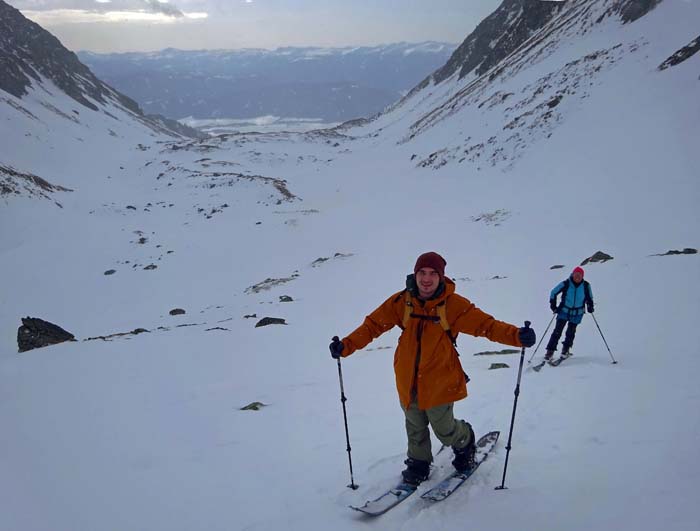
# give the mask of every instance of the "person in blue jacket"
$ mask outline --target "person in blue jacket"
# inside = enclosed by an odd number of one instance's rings
[[[573,344],[577,326],[582,321],[585,306],[589,313],[594,313],[594,304],[590,284],[584,280],[584,270],[580,267],[575,267],[569,278],[556,285],[550,293],[550,309],[557,314],[557,321],[546,348],[545,360],[551,360],[564,328],[568,322],[565,338],[562,345],[562,356],[567,357],[571,355],[570,350]],[[557,305],[557,297],[561,293],[561,302]]]

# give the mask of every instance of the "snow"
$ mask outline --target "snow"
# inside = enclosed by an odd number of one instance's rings
[[[611,23],[514,74],[507,82],[518,88],[607,43],[649,41],[640,53],[628,53],[596,79],[587,96],[566,109],[550,137],[532,139],[511,166],[449,161],[439,169],[417,166],[417,159],[503,123],[502,108],[459,111],[406,142],[409,125],[473,81],[450,79],[419,94],[364,127],[335,132],[231,135],[177,148],[114,108],[118,121],[86,109],[52,87],[52,105],[80,122],[69,121],[40,104],[43,90],[17,101],[38,119],[0,101],[0,162],[76,191],[52,194],[64,207],[24,197],[0,197],[0,434],[0,529],[18,531],[252,529],[474,529],[686,531],[697,526],[700,355],[694,335],[699,298],[698,255],[650,256],[698,244],[697,86],[698,55],[660,73],[655,67],[696,36],[697,3],[666,2],[636,23],[623,28]],[[331,336],[348,334],[381,302],[400,289],[418,254],[431,249],[442,253],[459,292],[499,319],[518,325],[530,319],[540,339],[549,320],[548,293],[580,261],[601,249],[615,257],[611,262],[584,266],[596,300],[596,317],[618,364],[612,360],[590,315],[580,324],[571,360],[535,373],[524,364],[505,489],[493,490],[501,482],[520,354],[474,357],[474,353],[507,347],[460,335],[461,360],[470,377],[469,397],[455,405],[456,414],[472,423],[478,436],[496,428],[502,432],[497,450],[449,500],[432,505],[415,496],[376,520],[367,520],[346,506],[365,503],[396,482],[405,456],[405,435],[391,367],[396,328],[342,363],[356,491],[351,491],[337,367],[327,351]],[[17,354],[16,329],[27,314],[64,326],[80,340]],[[286,200],[269,182],[241,180],[223,187],[216,171],[284,179],[296,199]],[[440,454],[430,485],[449,470],[450,451]],[[269,278],[292,280],[256,294],[247,289]],[[89,341],[85,339],[139,328],[150,333]],[[287,326],[254,327],[265,316],[285,318]],[[501,210],[499,226],[472,219]],[[267,405],[258,411],[239,410],[255,400]],[[492,362],[506,362],[509,369],[487,370]],[[186,315],[169,316],[172,308],[185,308]]]

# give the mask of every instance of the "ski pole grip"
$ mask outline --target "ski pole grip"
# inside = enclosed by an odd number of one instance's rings
[[[526,328],[530,328],[531,322],[526,320],[524,323],[525,327]]]

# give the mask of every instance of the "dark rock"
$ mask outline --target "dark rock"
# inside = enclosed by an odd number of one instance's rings
[[[548,108],[553,108],[557,106],[561,101],[563,97],[564,96],[560,94],[550,99],[547,103]]]
[[[614,12],[618,12],[624,23],[628,23],[633,22],[645,15],[657,6],[662,0],[616,0],[611,8]]]
[[[29,196],[51,199],[50,194],[56,192],[72,192],[73,190],[52,184],[38,176],[33,174],[20,172],[12,167],[0,164],[0,197],[7,195],[21,195],[25,194]],[[1,56],[0,58],[0,66],[2,63]],[[61,204],[56,203],[59,207]]]
[[[257,314],[253,313],[255,314],[250,314],[244,315],[244,318],[248,319],[249,318],[257,318]]]
[[[554,265],[550,267],[550,270],[559,269],[566,267],[563,265]]]
[[[510,366],[505,363],[492,363],[490,367],[489,366],[489,370],[499,369],[506,368],[510,368],[508,367]]]
[[[563,3],[557,2],[543,2],[539,0],[504,0],[494,12],[482,21],[457,49],[445,65],[430,76],[420,85],[427,85],[431,77],[437,85],[458,71],[461,79],[474,70],[477,75],[482,75],[514,51],[560,11]]]
[[[677,51],[662,63],[658,68],[660,70],[664,70],[668,68],[679,64],[691,57],[700,50],[700,35],[687,45]]]
[[[330,259],[331,258],[325,257],[320,257],[318,258],[312,262],[311,266],[314,267],[316,267],[322,264]]]
[[[178,315],[182,315],[186,313],[187,312],[183,309],[179,308],[175,308],[175,309],[170,310],[169,314],[172,316]]]
[[[116,273],[116,270],[112,269],[111,269],[104,272],[104,275],[112,275]]]
[[[269,317],[265,317],[256,323],[255,327],[261,327],[276,324],[286,325],[287,324],[285,320],[286,319],[279,318]]]
[[[143,333],[150,333],[150,331],[146,329],[142,328],[137,328],[129,332],[117,333],[102,336],[90,337],[83,341],[92,341],[100,339],[104,341],[110,341],[115,338],[142,334]],[[165,328],[159,327],[160,330]]]
[[[293,298],[291,296],[283,295],[279,297],[279,301],[282,302],[293,302]]]
[[[21,319],[23,324],[19,327],[17,337],[19,352],[25,352],[30,350],[68,341],[75,341],[75,336],[56,325],[38,318],[25,317]]]
[[[484,351],[475,353],[474,356],[495,355],[503,355],[516,354],[520,352],[519,350],[515,349],[502,349],[504,350],[496,351]]]
[[[687,255],[696,254],[698,253],[697,249],[691,248],[685,248],[681,251],[675,250],[670,250],[665,253],[661,254],[656,254],[652,256],[659,256],[682,255]]]
[[[243,411],[248,410],[258,411],[261,407],[266,407],[267,405],[263,403],[256,401],[255,401],[239,409]]]
[[[597,251],[594,255],[584,260],[580,265],[583,266],[589,263],[599,263],[597,262],[603,263],[609,260],[613,260],[613,257],[601,251]]]
[[[151,264],[149,265],[144,267],[143,269],[146,270],[153,270],[157,269],[157,265]]]
[[[298,272],[294,272],[290,277],[276,279],[268,278],[261,282],[253,286],[246,288],[245,293],[249,294],[254,293],[258,293],[262,291],[266,291],[278,285],[289,282],[299,277]]]

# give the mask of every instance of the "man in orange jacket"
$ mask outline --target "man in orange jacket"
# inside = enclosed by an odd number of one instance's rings
[[[453,413],[454,402],[467,396],[467,379],[456,352],[456,335],[461,332],[511,346],[528,347],[535,343],[535,332],[530,328],[520,328],[495,319],[455,292],[455,283],[445,275],[446,261],[436,252],[427,252],[418,257],[414,269],[414,274],[407,277],[406,289],[391,296],[367,317],[359,327],[341,341],[336,336],[330,346],[332,358],[346,357],[368,345],[372,341],[395,326],[403,329],[394,356],[394,364],[397,389],[404,414],[408,443],[406,469],[401,473],[405,482],[416,485],[427,478],[432,460],[429,426],[444,445],[451,446],[454,452],[453,466],[460,472],[468,470],[473,462],[475,450],[475,438],[471,425],[463,420],[455,420]]]

